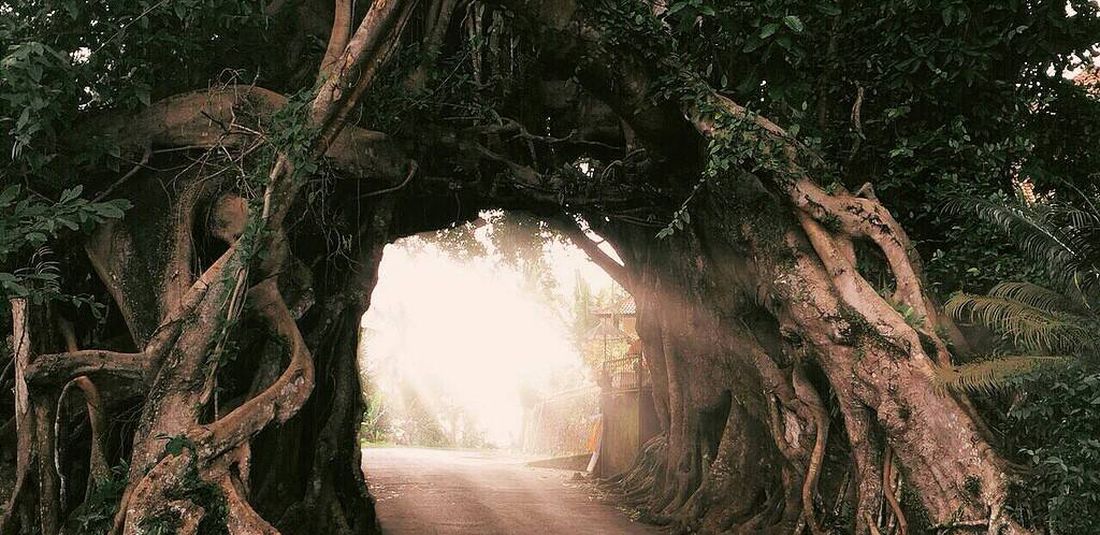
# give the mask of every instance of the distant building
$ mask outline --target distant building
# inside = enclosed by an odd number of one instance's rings
[[[609,324],[620,330],[631,340],[636,340],[638,336],[636,328],[636,303],[632,297],[627,296],[612,305],[596,311],[593,315],[601,320],[607,320]]]
[[[631,467],[645,443],[661,431],[654,405],[652,389],[637,328],[636,303],[628,296],[590,313],[597,321],[584,335],[585,360],[593,369],[598,387],[558,393],[548,398],[535,401],[525,411],[524,451],[558,455],[570,455],[583,452],[593,453],[587,468],[601,478],[623,473]]]
[[[637,331],[637,310],[635,300],[628,296],[592,313],[599,321],[587,334],[587,346],[591,362],[597,363],[597,379],[601,392],[601,424],[598,429],[598,450],[591,465],[593,471],[600,477],[608,477],[625,472],[633,463],[645,442],[660,432],[653,403],[649,374],[643,356],[642,344]]]
[[[588,361],[594,364],[598,382],[603,389],[627,389],[638,388],[647,382],[648,376],[643,368],[642,347],[637,331],[636,305],[632,297],[627,296],[609,305],[593,312],[592,316],[598,319],[597,324],[586,334]]]

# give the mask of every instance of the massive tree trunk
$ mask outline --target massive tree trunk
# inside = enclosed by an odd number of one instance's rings
[[[822,523],[863,534],[879,523],[880,510],[894,499],[884,494],[883,466],[899,466],[908,492],[921,500],[909,500],[909,523],[929,529],[934,525],[989,523],[1013,532],[1020,529],[1001,513],[1007,482],[1002,461],[985,441],[963,402],[938,392],[932,381],[937,334],[921,325],[911,325],[858,275],[850,258],[834,251],[826,263],[810,240],[836,239],[811,223],[786,215],[778,198],[762,193],[745,213],[759,214],[751,225],[725,226],[722,214],[733,213],[725,202],[701,202],[693,219],[701,222],[670,240],[677,244],[698,240],[706,246],[671,252],[681,262],[661,265],[656,288],[634,293],[643,300],[657,294],[659,306],[639,306],[639,314],[657,314],[659,327],[640,330],[648,355],[659,355],[664,369],[651,366],[650,373],[667,377],[670,421],[663,488],[656,489],[647,507],[658,520],[685,522],[691,529],[788,532],[803,523],[820,533]],[[734,401],[720,436],[718,451],[705,452],[706,421],[722,392],[732,392]],[[845,473],[850,473],[856,491],[852,509],[837,517],[830,504],[846,501]],[[849,465],[824,466],[825,451],[833,451],[829,458],[849,458]],[[749,265],[735,257],[746,254],[757,261]],[[818,485],[825,469],[833,481]],[[750,462],[733,454],[750,450]],[[652,322],[640,317],[639,326]]]
[[[708,530],[825,532],[825,524],[858,533],[878,532],[887,524],[953,531],[981,525],[991,533],[1025,533],[1004,511],[1007,489],[1006,464],[988,443],[968,401],[937,390],[933,378],[936,367],[950,364],[948,345],[937,328],[946,323],[924,286],[920,263],[904,232],[868,186],[855,195],[839,188],[829,194],[815,182],[814,173],[824,171],[823,162],[776,125],[719,95],[676,61],[675,46],[645,6],[519,1],[511,3],[562,61],[570,61],[582,84],[609,104],[656,153],[678,135],[683,148],[687,124],[706,147],[704,163],[694,168],[692,155],[667,151],[658,171],[674,177],[671,186],[685,198],[663,240],[626,222],[587,213],[595,228],[627,253],[626,269],[639,305],[641,334],[659,395],[668,407],[668,430],[660,463],[640,462],[639,470],[659,471],[655,478],[628,476],[625,481],[653,481],[646,508],[657,521],[684,521],[695,530],[714,502],[722,522],[703,526]],[[730,410],[718,447],[722,454],[705,451],[705,421],[723,392],[731,392],[738,410]],[[856,244],[878,261],[892,276],[893,288],[876,289],[857,271]],[[909,511],[897,505],[894,475],[901,474]],[[731,454],[741,448],[753,450],[753,467]],[[733,491],[721,479],[731,477],[743,488]],[[827,466],[827,458],[847,458],[845,465]],[[668,98],[652,98],[650,91],[656,84]],[[836,513],[830,503],[850,502]],[[831,472],[830,482],[820,483],[824,471]],[[774,439],[761,446],[760,436]]]
[[[359,331],[360,322],[369,305],[384,247],[392,234],[392,202],[382,199],[359,215],[358,227],[361,253],[355,263],[339,273],[314,272],[314,305],[303,320],[306,341],[314,355],[318,381],[314,394],[288,425],[289,429],[269,429],[252,443],[255,497],[258,509],[282,531],[288,533],[374,533],[379,531],[373,503],[362,476],[357,435],[364,407],[358,369]]]
[[[105,225],[88,245],[88,254],[127,325],[134,351],[83,350],[31,355],[29,344],[21,344],[18,383],[29,386],[19,398],[19,482],[9,498],[0,532],[35,531],[49,535],[59,532],[60,502],[53,447],[54,407],[69,381],[114,383],[143,397],[137,424],[121,458],[130,460],[111,533],[230,531],[236,533],[275,533],[274,523],[298,528],[328,526],[333,533],[375,532],[372,509],[357,468],[354,434],[358,418],[356,359],[357,321],[365,309],[381,246],[389,239],[388,214],[369,219],[359,239],[369,244],[356,274],[316,289],[295,278],[297,258],[283,224],[308,176],[299,169],[341,142],[347,114],[367,88],[398,39],[415,2],[382,2],[372,5],[354,33],[349,19],[333,27],[332,59],[324,63],[315,99],[277,126],[306,132],[254,157],[245,149],[230,157],[229,168],[255,167],[258,176],[240,176],[248,186],[236,189],[221,176],[190,169],[162,180],[173,187],[158,191],[150,177],[127,193],[142,201],[123,225]],[[207,99],[176,99],[128,133],[144,137],[142,144],[190,139],[225,152],[250,128],[235,128],[242,101],[235,93],[227,108]],[[267,520],[251,504],[253,446],[269,447],[272,437],[259,438],[266,427],[285,425],[298,415],[315,389],[318,368],[311,349],[322,349],[321,371],[341,379],[324,387],[319,397],[330,405],[315,410],[276,438],[292,440],[299,448],[286,453],[307,456],[289,489],[280,489],[267,500],[293,504],[283,516],[272,518],[277,505],[269,503]],[[217,137],[187,127],[202,125],[208,106],[233,116]],[[281,465],[268,463],[258,475],[279,486]],[[304,312],[316,316],[308,342],[297,323]],[[21,311],[13,329],[16,340],[31,339]],[[34,514],[10,514],[30,509],[23,504],[38,504]],[[239,366],[251,359],[257,368]],[[37,466],[31,486],[31,462]]]

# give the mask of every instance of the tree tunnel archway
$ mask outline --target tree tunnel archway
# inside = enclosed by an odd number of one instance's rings
[[[842,499],[845,495],[882,492],[880,474],[889,472],[891,464],[875,451],[884,447],[867,413],[857,412],[828,424],[828,411],[843,411],[825,368],[807,360],[807,341],[777,320],[767,301],[724,290],[711,276],[735,286],[753,273],[733,251],[720,252],[693,239],[682,242],[657,238],[650,226],[630,224],[616,227],[606,218],[600,228],[621,253],[625,267],[609,259],[571,220],[558,216],[551,220],[629,290],[638,302],[639,330],[655,386],[656,403],[666,435],[648,445],[636,469],[619,481],[623,495],[648,512],[650,520],[716,531],[732,525],[788,528],[798,521],[817,493]],[[355,363],[358,322],[368,305],[383,247],[401,233],[442,228],[457,221],[449,217],[422,218],[462,208],[472,215],[492,201],[410,193],[394,199],[384,199],[365,211],[359,205],[361,255],[358,261],[331,255],[311,268],[287,269],[282,275],[293,309],[305,311],[297,321],[314,356],[316,382],[308,401],[282,425],[262,431],[250,441],[249,500],[258,515],[287,532],[323,525],[353,532],[369,529],[373,518],[359,469],[355,432],[362,409]],[[102,230],[114,250],[91,254],[111,280],[129,281],[162,272],[167,267],[134,269],[124,263],[137,257],[117,254],[119,244],[130,244],[135,229],[146,229],[172,206],[148,202],[138,205],[121,225]],[[259,328],[260,338],[239,342],[253,347],[250,358],[220,372],[216,382],[231,385],[234,373],[252,380],[237,386],[237,397],[259,390],[286,366],[279,343],[271,345]],[[232,217],[237,200],[211,192],[195,197],[194,208],[208,202],[212,237],[238,234],[243,219]],[[289,238],[305,250],[324,239],[320,228],[302,229]],[[848,439],[833,439],[831,458],[862,458],[866,464],[825,463],[829,433]],[[120,309],[141,310],[123,291]],[[173,439],[161,436],[158,450],[165,451]],[[860,477],[870,489],[850,490]],[[806,481],[826,476],[817,490]],[[172,244],[170,235],[146,243]],[[152,282],[130,283],[131,287],[156,287]],[[857,468],[871,474],[851,475]],[[839,520],[822,512],[830,523]]]
[[[166,527],[184,532],[285,533],[371,533],[378,529],[359,467],[355,435],[362,409],[356,364],[357,330],[374,286],[383,246],[400,237],[471,220],[488,207],[529,212],[551,223],[632,294],[664,435],[648,444],[634,470],[612,483],[654,522],[705,532],[784,533],[838,529],[864,534],[892,525],[952,530],[982,525],[992,533],[1031,533],[1005,511],[1009,468],[967,397],[940,389],[935,377],[968,347],[925,284],[919,253],[874,190],[837,178],[859,146],[825,152],[730,98],[684,61],[658,3],[524,0],[469,4],[443,0],[424,2],[376,1],[365,7],[341,0],[333,6],[304,2],[288,10],[325,28],[328,46],[299,71],[261,85],[217,84],[205,90],[172,88],[146,108],[84,117],[61,140],[112,139],[133,170],[121,174],[77,158],[91,192],[132,201],[124,218],[106,217],[89,237],[72,239],[64,253],[73,279],[113,307],[106,327],[66,306],[16,307],[13,351],[25,389],[16,397],[17,477],[0,528],[58,534],[64,522],[90,521],[96,530],[130,534]],[[91,423],[88,442],[58,453],[55,421],[84,419],[72,395],[79,388],[87,400],[101,395],[106,414],[133,413],[133,426],[101,435]],[[116,465],[111,485],[76,491],[64,478],[82,469],[108,477]],[[609,242],[624,261],[621,265],[600,251],[580,220]],[[889,274],[889,287],[876,287],[871,269]]]

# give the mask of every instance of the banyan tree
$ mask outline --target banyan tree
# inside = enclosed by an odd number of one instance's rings
[[[1087,174],[1071,156],[1077,140],[1053,123],[1083,93],[1045,70],[1094,43],[1095,4],[1047,2],[968,3],[962,2],[720,2],[693,0],[330,0],[103,2],[7,0],[0,2],[5,142],[3,273],[11,335],[4,359],[3,448],[12,471],[0,533],[375,533],[377,526],[354,439],[363,410],[356,360],[359,321],[368,306],[383,246],[403,236],[460,225],[487,209],[526,212],[568,237],[632,295],[663,434],[646,444],[634,468],[608,484],[649,521],[699,533],[1036,533],[1006,508],[1014,468],[976,401],[936,379],[970,353],[970,343],[943,310],[923,268],[921,242],[937,229],[906,227],[913,210],[892,193],[923,182],[968,181],[976,150],[1001,151],[984,176],[1007,183],[1019,177],[1022,158],[1046,151],[1069,172]],[[922,147],[898,141],[897,128],[958,137],[962,148],[918,159]],[[1013,145],[1013,123],[1050,134]],[[600,238],[616,249],[618,260],[597,247]]]

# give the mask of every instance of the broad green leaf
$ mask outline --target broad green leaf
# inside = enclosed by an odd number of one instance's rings
[[[783,23],[787,26],[792,30],[797,33],[802,31],[804,27],[802,21],[796,16],[792,15],[788,15],[783,18]]]
[[[64,190],[60,198],[59,203],[63,204],[64,203],[71,201],[79,197],[83,190],[83,185],[78,185],[72,188]]]
[[[7,206],[11,204],[14,199],[18,196],[21,190],[21,186],[17,184],[8,187],[1,192],[0,193],[0,207]]]

